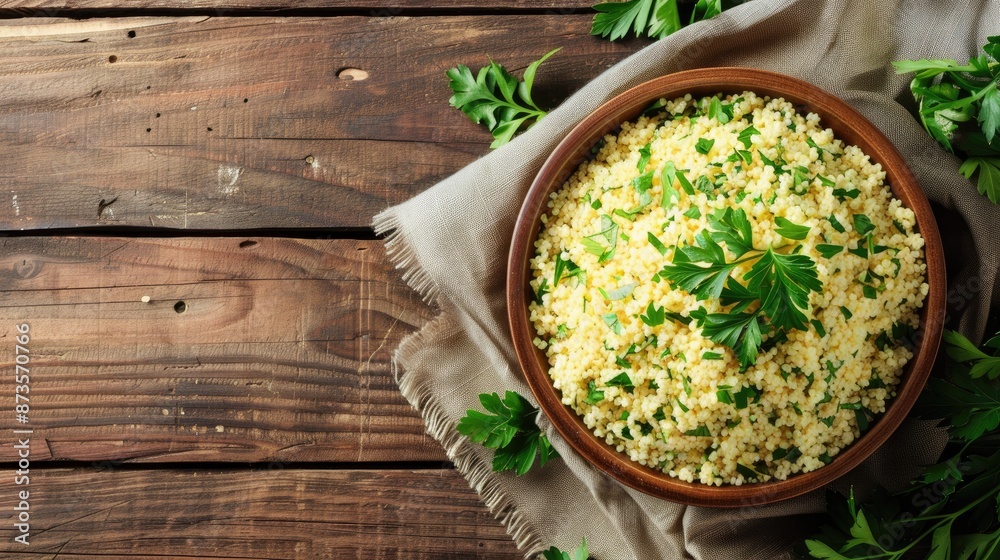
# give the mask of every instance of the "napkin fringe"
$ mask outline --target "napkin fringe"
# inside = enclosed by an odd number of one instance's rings
[[[435,341],[448,336],[447,330],[456,328],[446,314],[442,313],[430,321],[420,330],[405,337],[401,342],[392,359],[392,373],[402,394],[422,415],[428,434],[441,443],[448,457],[492,513],[504,526],[519,550],[525,551],[525,558],[534,558],[542,549],[541,539],[518,509],[511,498],[495,481],[492,465],[486,463],[476,452],[478,447],[460,434],[434,399],[428,386],[419,384],[414,377],[401,372],[408,369],[406,364],[422,349]]]
[[[439,288],[424,268],[419,265],[417,256],[411,245],[402,233],[401,220],[395,208],[389,208],[376,215],[373,219],[373,228],[376,235],[386,235],[384,246],[386,250],[386,254],[395,267],[403,272],[402,279],[422,297],[424,302],[430,305],[438,305]]]

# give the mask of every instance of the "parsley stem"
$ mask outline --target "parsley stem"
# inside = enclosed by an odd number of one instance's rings
[[[1000,492],[1000,485],[997,485],[990,491],[975,499],[964,507],[950,514],[943,514],[939,516],[931,516],[924,518],[918,517],[910,518],[906,523],[939,518],[943,518],[911,541],[907,546],[898,551],[891,551],[900,557],[939,528],[947,524],[951,524],[962,515],[975,507],[988,498],[996,499],[997,492]]]

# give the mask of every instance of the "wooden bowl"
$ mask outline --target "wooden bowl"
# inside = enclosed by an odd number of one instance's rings
[[[606,102],[574,128],[556,148],[540,170],[527,195],[516,224],[508,261],[507,302],[511,331],[517,355],[527,381],[542,410],[574,450],[599,469],[620,482],[651,495],[690,505],[721,507],[754,506],[788,499],[822,487],[854,468],[886,441],[907,415],[924,386],[938,350],[944,322],[946,283],[944,260],[938,229],[929,203],[899,153],[879,130],[842,100],[806,82],[773,72],[742,68],[706,68],[676,73],[643,83]],[[914,356],[907,364],[897,388],[897,396],[888,403],[887,409],[863,435],[836,456],[831,463],[815,471],[793,475],[786,480],[715,487],[682,481],[656,470],[639,465],[595,436],[571,408],[563,404],[548,375],[548,364],[544,352],[534,346],[535,330],[529,319],[528,307],[531,297],[529,261],[534,254],[534,243],[541,229],[540,219],[549,197],[589,157],[596,142],[624,122],[634,119],[652,102],[661,98],[672,99],[689,93],[695,96],[736,93],[750,90],[762,96],[781,97],[792,102],[802,114],[812,112],[846,144],[858,146],[885,170],[893,194],[915,213],[918,231],[924,236],[928,291],[921,313],[921,324],[914,338]]]

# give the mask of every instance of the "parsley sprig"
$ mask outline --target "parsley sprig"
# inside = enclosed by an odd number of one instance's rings
[[[503,399],[496,393],[479,394],[480,403],[491,415],[470,409],[459,422],[457,430],[475,443],[480,443],[485,447],[495,450],[493,461],[493,471],[498,472],[513,470],[519,477],[528,472],[538,458],[539,466],[543,467],[549,459],[559,456],[547,438],[533,421],[539,409],[534,407],[521,395],[513,391],[507,391]]]
[[[622,2],[606,2],[592,6],[597,12],[594,18],[591,34],[607,38],[612,41],[620,39],[632,34],[637,37],[663,38],[681,29],[684,25],[712,18],[729,8],[750,0],[697,0],[692,9],[689,17],[682,19],[681,4],[689,3],[682,0],[631,0]]]
[[[945,331],[945,349],[950,359],[947,378],[931,378],[917,406],[918,416],[939,419],[948,427],[950,442],[940,462],[929,467],[905,490],[895,495],[879,490],[863,505],[856,501],[852,492],[846,497],[828,493],[828,511],[831,522],[821,528],[821,533],[803,542],[803,557],[840,560],[847,559],[893,560],[915,557],[937,560],[985,560],[995,558],[1000,551],[1000,439],[1000,389],[987,378],[995,360],[1000,337],[995,337],[979,349],[959,333]]]
[[[477,124],[484,124],[494,137],[491,149],[508,143],[519,130],[528,128],[548,114],[538,106],[532,98],[532,89],[535,75],[540,65],[561,49],[554,49],[529,65],[524,72],[521,81],[509,73],[503,66],[492,60],[474,76],[470,69],[462,64],[445,72],[450,79],[450,87],[454,93],[448,102],[454,107],[458,108]]]
[[[949,151],[966,157],[959,170],[967,179],[977,175],[977,189],[995,204],[1000,204],[1000,115],[1000,35],[989,37],[981,55],[971,58],[967,65],[959,65],[956,61],[943,59],[910,61],[897,61],[893,63],[898,74],[914,73],[910,88],[918,104],[918,115],[925,129],[935,140]]]
[[[585,537],[582,544],[573,551],[571,552],[566,552],[561,550],[554,546],[542,552],[542,558],[545,560],[588,560],[590,557]]]
[[[691,314],[706,337],[733,350],[737,354],[742,370],[755,363],[765,334],[793,330],[806,330],[811,312],[809,297],[811,292],[819,292],[822,288],[814,262],[810,257],[797,253],[799,246],[779,250],[772,247],[757,249],[753,242],[751,225],[743,209],[726,208],[709,215],[709,229],[697,234],[694,245],[676,247],[671,264],[665,266],[659,275],[694,295],[700,301],[714,299],[731,308],[727,312]],[[785,220],[777,233],[792,239],[803,238],[803,227]],[[752,263],[750,268],[739,280],[732,275],[737,266]],[[728,258],[726,249],[734,257]]]

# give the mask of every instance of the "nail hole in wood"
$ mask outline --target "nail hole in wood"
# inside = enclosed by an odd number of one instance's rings
[[[161,114],[162,113],[156,113],[155,116],[156,118],[160,118]]]
[[[242,248],[248,248],[256,245],[258,242],[251,240],[246,240],[239,243],[239,247]]]
[[[147,128],[146,131],[147,133],[151,132],[151,128]]]
[[[337,77],[342,80],[355,81],[361,81],[366,79],[370,76],[366,71],[356,68],[345,68],[337,71]]]
[[[212,127],[207,127],[207,131],[209,132],[213,131]]]
[[[248,103],[248,98],[244,98],[243,101],[243,103]]]
[[[178,301],[174,306],[174,308],[175,312],[179,314],[183,313],[187,310],[187,306],[185,302],[183,301]]]
[[[97,217],[99,218],[103,215],[104,210],[113,204],[117,201],[118,197],[115,197],[109,201],[102,199],[99,202],[97,212]]]
[[[130,38],[134,38],[136,37],[136,33],[134,30],[130,30],[129,32],[128,30],[127,36]]]
[[[116,55],[110,55],[108,59],[109,63],[113,63],[117,62],[118,59]]]

